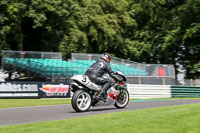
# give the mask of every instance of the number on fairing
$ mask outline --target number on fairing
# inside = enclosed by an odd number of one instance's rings
[[[87,82],[87,79],[84,75],[83,78],[82,82]]]

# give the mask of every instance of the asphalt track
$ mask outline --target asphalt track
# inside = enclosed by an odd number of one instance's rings
[[[122,109],[117,109],[113,106],[96,107],[92,107],[89,112],[79,113],[77,113],[72,109],[71,105],[58,105],[46,106],[28,107],[16,108],[0,109],[0,126],[11,125],[27,123],[31,123],[35,122],[44,121],[56,120],[67,119],[76,117],[80,117],[92,115],[107,113],[116,112],[120,112],[124,111],[141,109],[165,106],[171,106],[187,104],[200,103],[200,99],[194,99],[192,100],[167,100],[149,101],[145,101],[129,102],[128,106],[126,108]]]

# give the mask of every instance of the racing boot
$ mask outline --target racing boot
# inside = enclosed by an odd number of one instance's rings
[[[108,96],[106,92],[103,93],[103,98],[106,100]]]
[[[96,97],[96,98],[101,100],[105,102],[106,102],[107,96],[107,94],[101,89],[99,93]]]
[[[103,86],[100,92],[97,97],[98,98],[104,101],[105,102],[106,102],[107,96],[107,90],[109,89],[112,82],[108,80],[109,81],[105,84]],[[103,94],[103,98],[102,96]]]

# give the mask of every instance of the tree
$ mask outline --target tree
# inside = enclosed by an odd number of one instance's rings
[[[198,72],[196,72],[200,69],[196,67],[198,67],[200,55],[199,56],[200,48],[200,39],[199,41],[200,33],[200,19],[199,21],[200,15],[199,17],[200,10],[199,5],[200,7],[200,1],[196,0],[185,0],[183,1],[178,3],[174,3],[175,8],[174,8],[170,11],[171,13],[171,21],[168,27],[167,26],[168,31],[167,35],[164,38],[165,41],[163,47],[163,51],[168,55],[164,58],[168,57],[175,60],[173,62],[177,61],[184,65],[184,66],[187,70],[187,77],[189,78],[197,76],[199,76]],[[169,54],[173,51],[174,54]],[[166,60],[170,63],[172,61]]]
[[[128,56],[127,46],[123,37],[124,31],[124,27],[127,26],[135,25],[134,21],[130,18],[127,12],[128,2],[124,0],[116,1],[118,0],[101,0],[103,1],[97,0],[90,1],[84,0],[86,1],[78,1],[74,2],[74,1],[69,4],[70,6],[68,10],[71,14],[66,22],[68,23],[68,29],[62,42],[59,47],[62,52],[66,55],[68,55],[73,52],[84,52],[96,53],[109,52],[117,55],[120,57]]]
[[[7,42],[6,41],[6,34],[10,31],[10,27],[7,25],[6,24],[7,20],[8,22],[8,17],[6,16],[7,12],[7,7],[8,1],[4,0],[2,0],[0,3],[0,52],[1,54],[1,50],[9,49],[9,46]]]
[[[11,0],[7,0],[9,1],[2,0],[1,3],[0,2],[2,8],[1,9],[2,15],[1,20],[2,18],[1,22],[3,22],[2,33],[3,40],[2,41],[2,46],[4,46],[8,44],[10,45],[10,48],[14,48],[18,50],[23,50],[23,34],[21,28],[22,30],[22,20],[24,16],[24,13],[26,9],[26,3],[23,1],[18,2]]]
[[[108,52],[118,57],[129,59],[140,62],[154,63],[174,64],[176,67],[176,62],[182,63],[187,70],[187,77],[198,77],[199,73],[200,43],[199,45],[200,31],[200,0],[142,0],[71,0],[35,0],[31,1],[23,0],[18,1],[14,0],[0,0],[0,50],[4,49],[19,50],[44,51],[59,51],[63,53],[63,57],[67,59],[73,52],[80,53],[97,53]]]

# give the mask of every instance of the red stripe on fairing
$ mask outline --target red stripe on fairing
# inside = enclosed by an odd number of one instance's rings
[[[114,94],[110,93],[109,95],[112,99],[114,96]]]
[[[118,96],[118,95],[116,95],[115,98],[116,101]]]
[[[120,85],[124,86],[125,83],[123,82],[117,84]]]

